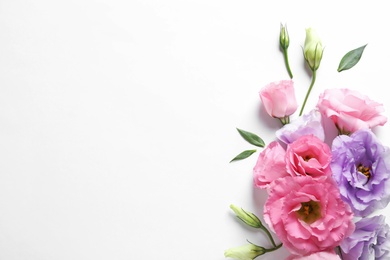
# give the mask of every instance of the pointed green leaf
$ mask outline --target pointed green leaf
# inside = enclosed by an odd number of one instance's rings
[[[241,136],[248,142],[253,145],[260,147],[264,147],[265,145],[264,141],[258,136],[257,135],[250,132],[245,131],[237,128],[238,131]]]
[[[344,70],[347,70],[351,68],[356,65],[359,61],[367,44],[365,45],[360,47],[356,49],[350,51],[346,54],[344,56],[341,60],[338,68],[337,71],[340,72]]]
[[[247,150],[243,151],[243,152],[239,154],[234,158],[229,162],[232,162],[237,160],[241,160],[244,159],[248,157],[257,151],[255,150]]]

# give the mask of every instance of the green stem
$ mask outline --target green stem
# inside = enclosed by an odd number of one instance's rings
[[[338,251],[338,255],[339,255],[341,260],[343,260],[343,256],[342,251],[340,246],[337,246]]]
[[[308,98],[309,96],[316,79],[316,70],[313,70],[312,79],[310,86],[307,92],[304,100],[303,105],[300,111],[299,116],[301,116],[303,112],[305,106]]]
[[[290,68],[288,57],[287,48],[283,48],[283,54],[287,70],[290,78],[292,79],[293,77],[293,75]]]
[[[262,226],[263,227],[260,227],[267,235],[269,238],[271,242],[274,247],[277,247],[275,242],[272,236],[266,227]]]
[[[276,246],[276,244],[273,248],[267,249],[265,249],[265,251],[266,253],[274,251],[282,247],[284,245],[282,243],[280,244]]]

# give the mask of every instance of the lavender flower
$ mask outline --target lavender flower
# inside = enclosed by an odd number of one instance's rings
[[[276,135],[278,139],[287,144],[292,143],[300,137],[304,135],[308,135],[312,134],[319,138],[322,141],[324,141],[325,137],[324,129],[321,122],[321,114],[318,110],[314,109],[309,113],[297,118],[289,124],[284,125],[283,127],[276,131]]]
[[[385,222],[385,217],[381,215],[368,218],[364,218],[359,221],[355,223],[355,230],[353,234],[348,237],[342,242],[340,246],[343,252],[343,260],[387,259],[390,259],[390,245],[389,234],[390,228]]]
[[[342,198],[350,205],[356,216],[364,217],[372,213],[376,210],[386,207],[390,200],[390,149],[382,145],[373,133],[369,129],[357,131],[350,136],[344,135],[340,135],[334,139],[332,146],[332,157],[331,166],[332,174],[339,186]]]

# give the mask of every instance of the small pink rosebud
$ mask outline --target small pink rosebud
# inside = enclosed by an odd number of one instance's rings
[[[282,80],[278,82],[273,82],[269,84],[262,88],[259,94],[262,102],[268,114],[273,117],[282,119],[283,118],[288,117],[293,114],[296,110],[298,106],[297,101],[295,96],[294,85],[292,80]]]

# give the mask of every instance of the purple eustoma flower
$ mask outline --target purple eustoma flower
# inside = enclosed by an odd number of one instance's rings
[[[350,205],[356,216],[364,217],[372,213],[376,210],[386,207],[390,200],[390,149],[382,145],[372,131],[368,130],[359,130],[349,136],[345,135],[340,135],[333,140],[332,149],[332,158],[331,165],[332,175],[338,184],[342,198]]]
[[[325,137],[324,129],[321,120],[321,114],[318,110],[314,109],[309,113],[297,118],[290,123],[283,126],[283,127],[276,131],[276,135],[278,139],[287,144],[292,143],[300,137],[306,135],[310,135],[312,134],[317,137],[322,141],[324,141]]]
[[[381,215],[368,218],[364,218],[359,221],[355,223],[355,230],[353,234],[346,238],[344,240],[340,245],[343,252],[343,260],[355,260],[378,259],[390,259],[390,247],[389,226],[385,222],[385,217]]]

